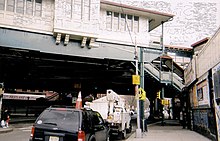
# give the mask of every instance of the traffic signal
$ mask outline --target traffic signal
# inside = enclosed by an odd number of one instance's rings
[[[158,91],[157,94],[157,98],[160,99],[160,91]]]

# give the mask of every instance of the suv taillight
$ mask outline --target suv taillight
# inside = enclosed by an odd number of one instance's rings
[[[85,141],[85,132],[80,130],[78,133],[78,141]]]
[[[33,137],[34,135],[35,127],[33,126],[31,130],[31,135],[29,136]]]

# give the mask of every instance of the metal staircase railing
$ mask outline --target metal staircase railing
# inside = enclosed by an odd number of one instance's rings
[[[182,79],[177,75],[174,73],[170,72],[160,71],[156,66],[151,63],[148,63],[144,65],[145,71],[148,73],[157,80],[161,82],[162,83],[170,83],[176,88],[181,91],[184,86]]]

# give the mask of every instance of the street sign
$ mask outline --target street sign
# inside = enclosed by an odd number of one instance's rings
[[[160,99],[160,95],[161,91],[158,91],[157,94],[157,98]]]
[[[144,89],[140,88],[138,89],[139,91],[139,98],[140,100],[144,100],[145,102],[146,98],[146,91],[145,93]]]
[[[165,99],[162,99],[161,102],[162,105],[169,105],[169,100]]]
[[[140,76],[138,75],[132,75],[132,84],[136,85],[140,85]]]

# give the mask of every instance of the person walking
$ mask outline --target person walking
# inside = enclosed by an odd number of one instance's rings
[[[5,127],[8,128],[9,126],[10,115],[9,114],[8,109],[5,109],[4,113],[3,114],[3,119],[5,123]]]

